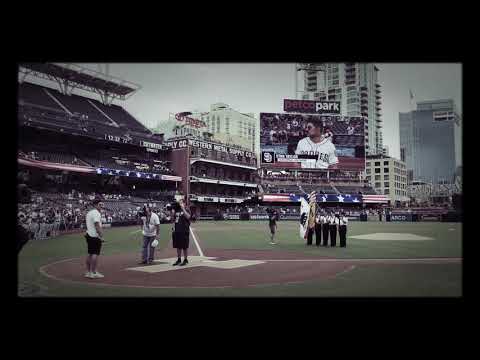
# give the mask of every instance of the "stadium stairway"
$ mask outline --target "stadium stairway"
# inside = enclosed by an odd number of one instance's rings
[[[340,191],[336,188],[334,184],[330,182],[329,185],[335,190],[337,194],[340,194]]]

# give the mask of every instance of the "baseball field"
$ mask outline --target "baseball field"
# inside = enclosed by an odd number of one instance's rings
[[[169,297],[173,296],[230,297],[456,297],[462,296],[462,224],[429,222],[407,223],[351,222],[348,231],[346,248],[336,247],[307,246],[298,236],[298,223],[294,221],[282,221],[278,223],[277,245],[269,245],[268,221],[204,221],[191,224],[195,237],[190,237],[190,263],[183,268],[170,266],[176,257],[171,245],[170,224],[161,224],[160,244],[156,251],[154,264],[147,266],[138,265],[142,238],[139,227],[105,228],[105,241],[99,263],[99,271],[106,276],[102,279],[83,278],[86,244],[82,233],[65,235],[40,241],[29,241],[18,257],[18,294],[22,297]]]

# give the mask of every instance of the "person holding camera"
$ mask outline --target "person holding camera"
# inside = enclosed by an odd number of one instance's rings
[[[178,260],[172,265],[175,266],[179,265],[184,267],[188,262],[189,233],[190,229],[190,222],[191,216],[190,212],[186,209],[185,204],[183,200],[180,200],[171,207],[172,219],[174,224],[172,234],[172,239],[173,247],[177,249]],[[182,263],[181,258],[182,249],[184,254],[184,259]]]
[[[157,237],[159,236],[160,232],[160,220],[158,215],[152,211],[149,205],[145,205],[142,212],[140,217],[142,221],[143,246],[142,247],[142,259],[139,265],[146,264],[151,265],[154,259],[155,245],[154,241],[157,240],[156,243],[158,243]]]

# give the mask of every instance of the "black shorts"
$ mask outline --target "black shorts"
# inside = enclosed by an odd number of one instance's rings
[[[274,223],[270,223],[269,225],[271,233],[275,233],[276,231],[276,224]]]
[[[187,249],[189,246],[189,234],[188,232],[182,233],[176,232],[172,232],[172,237],[173,247],[179,249]]]
[[[85,236],[87,242],[88,252],[89,255],[99,255],[102,246],[102,242],[100,238],[96,237],[92,237],[88,235],[88,232]]]

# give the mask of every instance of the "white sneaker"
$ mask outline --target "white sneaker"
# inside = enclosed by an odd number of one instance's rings
[[[89,278],[91,278],[92,273],[90,272],[85,272],[84,275],[84,277]]]
[[[275,242],[270,242],[270,244],[275,245],[277,243]]]
[[[104,275],[98,272],[93,273],[91,274],[91,278],[104,278]]]

